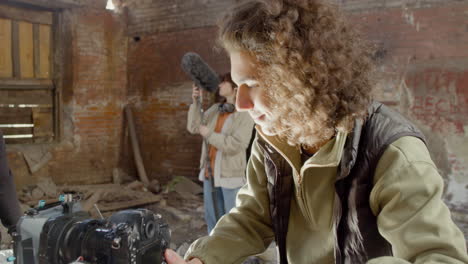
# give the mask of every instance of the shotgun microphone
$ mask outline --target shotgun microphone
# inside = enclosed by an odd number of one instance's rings
[[[181,66],[184,71],[192,80],[198,87],[205,90],[209,92],[215,92],[218,88],[220,81],[217,73],[196,53],[192,52],[187,52],[182,58]]]

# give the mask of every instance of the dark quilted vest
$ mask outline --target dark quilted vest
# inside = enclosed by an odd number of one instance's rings
[[[419,129],[401,115],[380,103],[374,102],[369,108],[367,118],[364,123],[360,120],[356,121],[352,132],[348,135],[345,145],[335,184],[336,193],[339,198],[338,208],[340,212],[334,220],[337,231],[337,247],[335,253],[337,264],[357,264],[364,263],[370,259],[381,256],[392,256],[391,246],[380,234],[377,227],[377,220],[370,208],[369,199],[370,193],[373,187],[373,178],[376,167],[383,153],[389,145],[401,137],[410,136],[416,137],[425,142],[424,137]],[[279,263],[284,264],[288,263],[286,255],[286,238],[288,227],[291,200],[293,193],[293,178],[292,169],[284,158],[272,147],[259,137],[258,142],[263,151],[265,159],[265,168],[268,179],[268,190],[270,201],[270,212],[274,231],[279,253]]]

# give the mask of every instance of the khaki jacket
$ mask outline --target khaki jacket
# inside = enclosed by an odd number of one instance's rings
[[[214,169],[215,173],[214,178],[216,187],[233,188],[242,187],[245,183],[246,159],[246,150],[249,144],[253,129],[254,123],[248,113],[244,112],[233,112],[225,122],[221,133],[215,133],[214,131],[219,114],[218,108],[219,102],[210,107],[204,114],[204,118],[206,121],[206,126],[212,131],[206,138],[208,143],[218,149]],[[191,134],[198,134],[199,128],[201,123],[200,104],[191,104],[188,112],[187,129]],[[204,179],[204,169],[206,160],[207,150],[205,144],[202,144],[202,151],[200,161],[200,179]]]
[[[427,148],[423,142],[413,137],[402,137],[389,146],[378,163],[374,177],[374,186],[369,198],[372,211],[377,217],[379,231],[385,239],[391,243],[395,257],[385,257],[369,260],[368,264],[447,263],[468,263],[464,236],[451,219],[449,210],[442,201],[443,181],[430,157]],[[334,254],[335,240],[332,220],[333,216],[334,182],[346,136],[340,133],[301,166],[299,150],[277,139],[265,136],[259,131],[260,135],[286,158],[294,170],[295,194],[291,202],[291,209],[287,239],[287,256],[290,264],[323,264],[334,263]],[[237,198],[237,207],[220,220],[210,236],[201,238],[193,243],[186,255],[187,260],[196,256],[206,264],[222,264],[240,263],[248,256],[260,253],[267,247],[274,238],[269,212],[269,205],[263,153],[255,142],[247,171],[247,183],[240,191]]]

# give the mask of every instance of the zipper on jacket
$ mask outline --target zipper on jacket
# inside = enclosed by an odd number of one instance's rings
[[[298,182],[297,186],[298,192],[297,190],[298,195],[298,199],[300,199],[300,206],[306,219],[309,223],[312,223],[312,216],[310,212],[309,207],[306,200],[304,188],[303,179],[302,175],[300,175],[299,178],[302,181]],[[301,171],[302,173],[302,168]]]
[[[302,178],[301,174],[297,171],[291,160],[281,151],[277,148],[269,141],[264,137],[262,137],[269,145],[271,147],[275,150],[287,161],[289,165],[292,169],[294,182],[297,195],[296,194],[296,199],[300,209],[304,217],[306,218],[307,222],[312,223],[311,216],[308,209],[307,208],[305,200],[302,189]],[[295,175],[298,177],[294,177]]]

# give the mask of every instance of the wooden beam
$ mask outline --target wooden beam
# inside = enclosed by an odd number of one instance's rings
[[[23,105],[23,106],[27,105],[31,107],[35,107],[52,108],[53,103],[52,90],[34,90],[26,91],[10,90],[6,90],[0,89],[0,104],[15,105]],[[51,111],[48,109],[44,111]]]
[[[14,20],[24,21],[32,23],[45,24],[51,25],[53,21],[53,16],[52,18],[53,13],[48,11],[38,11],[27,8],[20,8],[15,6],[0,4],[0,17],[6,18]]]
[[[131,107],[130,105],[127,105],[124,109],[127,121],[127,125],[130,133],[131,143],[133,151],[134,161],[137,168],[138,174],[140,179],[143,183],[148,184],[149,182],[145,169],[139,145],[137,133],[136,135],[136,127],[135,125]]]
[[[1,128],[2,131],[4,135],[33,135],[33,128],[29,127],[15,128],[11,127],[13,128]]]
[[[13,90],[18,89],[53,89],[53,83],[51,80],[31,79],[20,80],[12,79],[0,79],[0,89],[9,89]]]
[[[28,22],[19,21],[19,44],[20,48],[19,49],[21,77],[22,79],[29,78],[34,78],[34,59],[33,51],[34,53],[33,44],[33,24]]]
[[[38,25],[38,34],[39,36],[37,45],[38,53],[38,63],[39,61],[38,69],[39,75],[35,78],[47,79],[51,79],[53,67],[52,66],[51,59],[53,39],[52,38],[52,26],[46,25]]]
[[[4,19],[0,18],[0,43],[2,43],[0,46],[0,78],[13,78],[12,61],[12,36],[11,32],[12,28],[10,19]]]
[[[139,207],[144,205],[156,203],[161,201],[162,197],[159,195],[155,195],[147,198],[142,198],[134,200],[118,202],[110,203],[103,203],[98,206],[101,212],[105,212],[114,211],[131,208]]]
[[[2,108],[4,107],[0,108],[0,123],[1,125],[12,124],[29,124],[29,125],[33,124],[32,115],[32,109],[30,108]]]
[[[4,0],[5,3],[10,4],[14,4],[29,7],[36,8],[40,8],[48,10],[66,9],[73,8],[81,7],[84,5],[76,3],[70,0]]]

